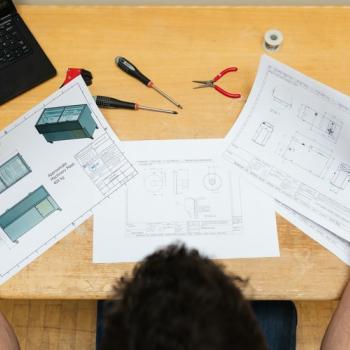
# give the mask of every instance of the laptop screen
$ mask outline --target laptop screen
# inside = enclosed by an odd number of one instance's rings
[[[0,0],[0,19],[5,16],[11,13],[16,12],[15,6],[11,0]]]

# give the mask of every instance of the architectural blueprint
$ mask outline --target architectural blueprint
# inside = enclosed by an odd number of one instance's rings
[[[78,77],[36,106],[5,129],[0,132],[0,283],[5,281],[49,248],[92,214],[92,210],[126,183],[137,174],[134,167],[125,156],[120,147],[120,142],[97,107],[81,77]],[[89,117],[93,119],[94,132],[92,138],[63,138],[51,144],[34,128],[44,108],[83,104],[89,111]],[[73,132],[70,124],[68,131],[70,136]]]
[[[350,98],[331,88],[326,86],[267,56],[262,56],[259,68],[254,85],[244,109],[225,139],[223,158],[267,193],[292,209],[350,242]]]
[[[123,142],[124,148],[137,167],[139,175],[118,194],[117,198],[111,198],[94,210],[94,262],[111,262],[138,261],[158,247],[177,241],[185,242],[189,246],[194,247],[214,258],[226,258],[278,256],[279,252],[274,209],[274,204],[269,197],[237,178],[229,168],[212,160],[214,154],[218,152],[222,140],[174,140],[172,141],[145,141]]]
[[[276,211],[285,218],[310,237],[319,243],[331,252],[348,265],[350,265],[350,242],[337,236],[328,230],[288,207],[281,203],[282,202],[275,201],[276,205]]]

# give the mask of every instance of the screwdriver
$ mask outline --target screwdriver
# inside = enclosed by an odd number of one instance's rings
[[[150,107],[140,105],[136,103],[119,100],[111,97],[103,96],[93,96],[97,105],[98,106],[102,108],[119,109],[127,109],[136,110],[140,109],[152,111],[165,113],[172,114],[179,114],[175,111]]]
[[[155,86],[153,82],[139,71],[132,63],[125,58],[120,56],[116,56],[115,61],[116,65],[122,70],[131,76],[135,78],[148,87],[155,89],[156,91],[175,105],[179,108],[184,108],[168,95]]]

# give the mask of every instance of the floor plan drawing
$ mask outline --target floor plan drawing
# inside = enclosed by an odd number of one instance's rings
[[[246,104],[240,115],[226,137],[222,156],[227,163],[246,176],[259,188],[280,202],[340,237],[350,241],[350,191],[348,170],[350,163],[350,98],[343,94],[263,54],[261,59],[259,69],[252,89]],[[257,147],[250,137],[256,132],[256,127],[267,120],[273,122],[273,135],[265,147]],[[284,100],[289,107],[279,114],[274,113],[272,105],[278,102],[271,100],[271,95],[276,95],[276,86],[285,94],[278,100]]]
[[[273,132],[273,126],[271,123],[264,121],[259,125],[259,126],[253,138],[252,137],[252,141],[261,146],[265,146],[267,143]]]
[[[306,105],[302,105],[299,112],[298,117],[306,123],[310,125],[310,129],[318,131],[330,141],[336,143],[339,137],[341,131],[343,127],[343,123],[339,121],[334,117],[331,117],[328,113],[324,112],[323,114],[318,113],[316,110]]]
[[[198,202],[199,200],[195,198],[188,197],[183,200],[184,204],[184,207],[189,219],[198,219],[199,217],[199,209],[200,205]],[[197,229],[199,232],[199,227]]]
[[[180,241],[217,257],[229,257],[266,256],[278,254],[276,249],[275,218],[269,205],[271,201],[264,195],[238,178],[227,166],[212,159],[217,153],[222,140],[168,140],[164,141],[146,141],[124,142],[124,147],[140,173],[123,191],[123,201],[111,200],[94,211],[94,262],[121,261],[137,261],[158,247],[176,241]],[[109,227],[114,227],[117,234],[111,234]],[[265,228],[256,227],[258,222]]]
[[[94,208],[100,205],[123,187],[137,172],[133,165],[128,159],[122,149],[121,143],[101,113],[80,75],[34,107],[0,132],[0,284],[6,281],[30,263],[92,215]],[[91,129],[89,133],[93,138],[68,135],[49,135],[48,139],[38,132],[35,126],[42,116],[45,117],[40,125],[45,126],[55,123],[61,117],[62,124],[79,119],[79,126]],[[42,128],[43,133],[62,132],[65,130],[53,130]],[[82,121],[88,116],[88,124]],[[51,143],[46,140],[60,141]],[[69,123],[69,127],[77,126]]]
[[[332,155],[327,149],[316,142],[306,137],[298,132],[296,132],[293,136],[283,155],[282,154],[283,159],[287,160],[293,163],[297,166],[306,171],[316,176],[322,177],[329,168],[329,166],[332,161]]]
[[[0,165],[0,193],[12,186],[31,172],[31,170],[23,158],[20,153],[16,153],[16,154],[6,161]]]
[[[176,169],[178,170],[174,170],[174,188],[175,194],[182,194],[187,191],[188,191],[190,185],[189,174],[188,169]]]

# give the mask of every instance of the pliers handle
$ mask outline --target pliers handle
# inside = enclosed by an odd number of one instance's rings
[[[199,88],[212,87],[217,91],[227,97],[232,98],[240,98],[242,94],[236,93],[231,93],[214,84],[216,82],[222,78],[222,77],[230,72],[234,72],[238,70],[238,68],[236,67],[228,67],[213,78],[212,80],[202,81],[196,80],[192,82],[195,82],[203,85],[195,87],[195,88]]]

